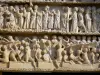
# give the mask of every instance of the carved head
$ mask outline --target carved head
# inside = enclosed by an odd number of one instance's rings
[[[75,39],[75,36],[71,36],[71,39]]]
[[[52,9],[52,12],[55,13],[55,9]]]
[[[10,11],[13,11],[14,9],[13,5],[12,7],[11,5],[9,8]]]
[[[20,46],[20,50],[24,50],[24,47],[22,46]]]
[[[70,9],[68,6],[64,9],[67,11]]]
[[[48,36],[46,35],[45,34],[44,39],[48,39]]]
[[[90,13],[91,9],[91,7],[87,7],[86,9],[86,13]]]
[[[34,7],[34,10],[37,10],[38,8],[38,6],[36,4]]]
[[[24,44],[27,42],[24,40],[23,39],[21,43]]]
[[[84,12],[84,8],[81,8],[80,6],[79,11],[79,12],[83,13]]]
[[[61,47],[61,44],[57,44],[56,47],[58,49],[62,48]]]
[[[45,9],[45,11],[48,11],[49,10],[49,6],[46,6]]]
[[[59,41],[60,40],[64,38],[62,36],[58,36]]]
[[[7,46],[5,45],[3,45],[3,49],[4,51],[7,50]]]
[[[74,7],[73,10],[74,11],[78,11],[78,7]]]
[[[55,35],[51,38],[56,39],[57,39],[57,37]]]
[[[5,5],[4,8],[4,10],[8,10],[8,5]]]
[[[14,38],[11,36],[7,36],[9,37],[7,38],[12,40]]]

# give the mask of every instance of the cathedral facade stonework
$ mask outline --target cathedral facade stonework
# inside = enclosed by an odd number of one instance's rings
[[[100,71],[100,1],[98,0],[0,0],[0,71],[11,71],[24,72],[29,71],[27,72],[46,71],[62,71],[60,72],[67,71]]]

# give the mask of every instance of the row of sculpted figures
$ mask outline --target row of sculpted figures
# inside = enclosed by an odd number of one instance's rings
[[[77,39],[75,39],[75,36],[72,36],[70,40],[67,36],[64,40],[64,38],[60,36],[55,36],[55,35],[50,38],[46,35],[44,35],[44,36],[40,38],[35,36],[33,38],[25,37],[23,38],[18,36],[17,38],[17,36],[13,37],[14,36],[10,36],[4,37],[6,36],[0,36],[0,61],[4,63],[7,63],[11,61],[16,62],[20,62],[24,63],[27,62],[31,62],[34,67],[34,68],[38,68],[39,61],[40,62],[45,62],[52,63],[56,64],[56,65],[57,68],[61,66],[57,64],[62,62],[72,64],[95,64],[100,62],[100,37],[98,41],[97,41],[96,37],[93,37],[93,41],[91,41],[90,37],[87,37],[87,41],[85,36],[82,37],[82,39],[78,39],[81,37],[77,37]]]
[[[30,4],[30,6],[26,4],[27,5],[17,5],[13,6],[5,5],[6,6],[1,5],[0,8],[0,28],[3,29],[1,28],[16,29],[24,29],[28,30],[27,29],[39,31],[65,31],[66,33],[70,32],[77,33],[86,33],[99,32],[100,30],[100,24],[99,26],[100,19],[99,21],[100,17],[100,11],[99,7],[98,10],[95,6],[91,7],[85,7],[87,8],[79,7],[71,7],[65,6],[67,7],[62,7],[62,11],[59,9],[54,9],[56,8],[51,9],[49,6],[45,6],[44,9],[45,10],[37,9],[40,8],[36,5]]]

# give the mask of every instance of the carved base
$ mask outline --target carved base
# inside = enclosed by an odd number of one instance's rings
[[[53,70],[55,67],[54,68],[53,63],[45,62],[39,62],[39,67],[37,68],[44,69],[48,69]]]
[[[31,62],[26,63],[16,62],[9,62],[9,68],[13,68],[17,69],[15,68],[20,69],[24,69],[22,68],[27,69],[34,69],[34,68],[31,63]]]

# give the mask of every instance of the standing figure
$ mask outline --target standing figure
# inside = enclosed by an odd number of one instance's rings
[[[42,29],[42,12],[37,11],[39,12],[37,12],[36,23],[37,23],[36,26],[36,30],[39,31]]]
[[[19,16],[18,15],[20,12],[19,6],[17,5],[15,5],[15,11],[14,9],[15,15],[15,22],[20,28],[19,20]]]
[[[86,10],[85,17],[86,25],[86,29],[87,27],[88,32],[91,32],[91,19],[90,12],[90,8],[89,6]]]
[[[56,52],[56,47],[58,43],[57,37],[55,36],[53,36],[51,42],[51,56],[53,57],[51,57],[53,60],[57,57]]]
[[[31,18],[30,23],[30,29],[34,29],[35,31],[36,27],[36,15],[38,7],[36,4],[34,7],[34,12],[31,6],[31,8],[30,9],[31,13],[31,17],[30,20]]]
[[[34,67],[35,69],[36,67],[35,62],[31,55],[31,50],[29,46],[29,43],[27,41],[25,44],[25,55],[24,53],[25,62],[29,62],[30,61]]]
[[[49,11],[48,23],[48,28],[49,30],[53,30],[54,18],[54,12],[53,14],[54,10],[54,8],[50,13]]]
[[[49,6],[46,6],[45,9],[46,10],[42,12],[43,16],[43,21],[42,19],[43,23],[43,29],[46,30],[48,29],[47,25],[48,27],[48,22],[49,14],[48,16],[49,10]]]
[[[77,14],[78,8],[76,7],[73,8],[72,17],[72,22],[71,31],[74,32],[78,33],[78,21]]]
[[[26,29],[27,27],[27,20],[28,16],[25,6],[23,9],[23,13],[24,21],[23,28]]]
[[[3,7],[0,6],[0,28],[3,28],[4,22],[4,20],[3,13],[4,15],[3,11]]]
[[[57,44],[57,48],[56,52],[57,56],[57,61],[60,61],[61,63],[62,59],[62,53],[64,50],[65,49],[61,47],[63,46],[59,44],[61,43]]]
[[[39,66],[39,62],[42,56],[41,53],[42,50],[40,49],[40,45],[38,44],[35,45],[34,53],[34,55],[33,53],[35,60],[36,58],[37,66],[38,68]]]
[[[31,15],[30,10],[30,6],[26,5],[25,4],[26,8],[26,13],[27,11],[26,19],[27,17],[26,22],[26,29],[28,29],[30,24],[30,17]]]
[[[17,12],[19,19],[19,25],[22,29],[23,28],[24,20],[24,14],[23,13],[24,9],[22,5],[20,6],[20,10],[21,11]]]
[[[40,47],[43,51],[45,48],[45,44],[48,40],[48,36],[46,35],[44,35],[44,38],[40,40]]]
[[[65,29],[66,29],[67,32],[69,32],[69,24],[71,12],[70,13],[70,8],[68,7],[64,7],[64,11],[65,11],[62,15],[62,20],[61,18],[62,22],[62,30]]]
[[[60,30],[60,11],[58,9],[56,13],[54,10],[54,29],[59,30]]]
[[[83,15],[84,9],[83,8],[79,8],[78,18],[79,20],[79,26],[78,24],[80,31],[85,32],[87,32],[87,30],[84,23],[84,19]]]
[[[96,16],[96,7],[92,7],[92,20],[93,18],[92,22],[93,20],[92,25],[92,31],[95,32],[99,32],[97,30],[97,28],[96,19],[97,21]]]
[[[96,12],[97,12],[96,17],[96,21],[97,27],[97,31],[100,32],[100,8],[98,8]]]

